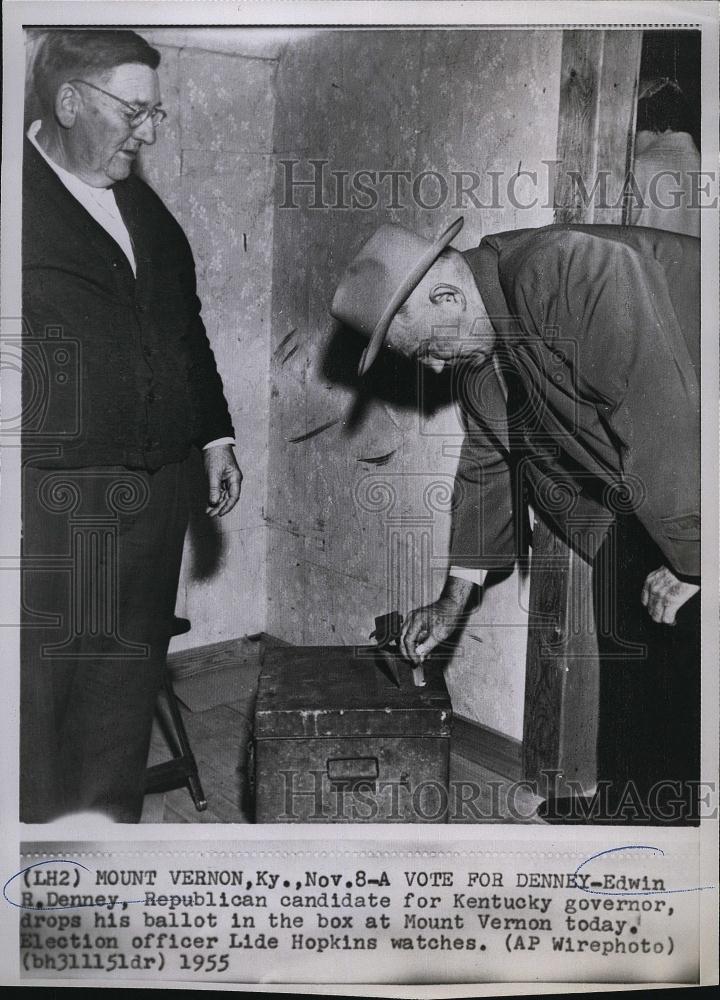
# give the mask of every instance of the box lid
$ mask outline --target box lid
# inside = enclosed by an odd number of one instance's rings
[[[451,706],[441,667],[429,663],[425,665],[426,685],[418,688],[413,682],[411,665],[398,656],[382,652],[373,646],[310,646],[278,648],[267,652],[260,676],[255,716],[255,735],[257,739],[304,737],[373,736],[450,736]],[[387,660],[392,662],[400,681],[400,687],[395,686]]]

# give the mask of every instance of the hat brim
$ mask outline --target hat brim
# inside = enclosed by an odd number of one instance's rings
[[[388,330],[397,311],[419,283],[441,253],[462,229],[465,217],[459,217],[450,224],[419,259],[390,299],[375,327],[359,363],[358,374],[363,377],[377,357],[383,345]]]

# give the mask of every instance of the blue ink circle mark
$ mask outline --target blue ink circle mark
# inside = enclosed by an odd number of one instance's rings
[[[712,885],[660,890],[644,890],[610,891],[600,890],[583,886],[577,886],[580,890],[589,894],[613,896],[662,895],[702,891],[716,888]],[[658,847],[646,845],[627,845],[600,851],[583,861],[576,869],[574,873],[576,875],[589,863],[601,857],[615,853],[631,850],[652,851],[664,856],[665,852]]]

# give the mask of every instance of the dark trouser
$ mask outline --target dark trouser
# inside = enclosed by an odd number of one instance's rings
[[[95,811],[121,822],[138,822],[142,807],[143,783],[154,709],[163,673],[175,604],[187,515],[184,464],[175,462],[154,473],[111,467],[51,471],[25,467],[23,475],[23,580],[21,658],[20,818],[26,822],[45,822],[77,811]]]
[[[699,594],[680,610],[675,627],[654,623],[639,600],[647,573],[668,563],[637,520],[631,516],[618,518],[613,558],[604,561],[601,551],[595,561],[594,582],[596,610],[609,591],[608,575],[600,566],[614,566],[609,575],[616,579],[616,637],[600,634],[600,702],[598,750],[598,779],[610,783],[608,797],[611,815],[618,812],[617,821],[657,824],[691,822],[697,813],[694,783],[700,779],[700,631]],[[645,647],[641,656],[627,648],[627,642]]]

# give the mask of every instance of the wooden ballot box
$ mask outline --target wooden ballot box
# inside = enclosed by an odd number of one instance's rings
[[[257,823],[326,822],[446,822],[447,813],[451,707],[441,668],[425,665],[426,686],[416,686],[410,664],[395,655],[372,647],[317,646],[276,648],[267,653],[260,677],[254,724],[255,790],[255,816]]]

